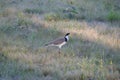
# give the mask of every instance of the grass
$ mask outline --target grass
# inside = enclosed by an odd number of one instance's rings
[[[54,13],[50,13],[45,15],[44,16],[45,20],[51,21],[52,20],[57,21],[55,20],[60,20],[61,19],[59,15]]]
[[[86,20],[94,20],[99,17],[104,20],[107,14],[107,10],[112,6],[106,4],[112,4],[106,1],[105,8],[103,8],[102,0],[97,2],[85,0],[81,0],[80,6],[76,1],[78,0],[70,0],[73,2],[68,2],[64,0],[60,1],[56,1],[52,0],[48,1],[41,1],[41,2],[37,0],[33,1],[28,1],[24,0],[20,2],[14,3],[10,1],[2,1],[6,3],[6,4],[10,3],[12,4],[2,6],[2,12],[0,12],[0,69],[0,80],[119,80],[120,70],[120,66],[119,62],[120,58],[119,54],[120,50],[120,39],[119,35],[120,33],[119,22],[113,22],[117,19],[111,19],[113,20],[112,24],[108,19],[108,22],[91,21]],[[70,40],[61,50],[62,52],[59,56],[58,49],[54,47],[49,48],[48,53],[44,44],[60,36],[65,36],[66,32],[70,32]],[[73,13],[72,11],[63,13],[61,12],[66,6],[64,5],[75,6],[75,9],[78,13]],[[72,13],[74,17],[71,20],[68,13]],[[99,9],[93,14],[94,8]],[[115,18],[113,17],[117,15],[112,15],[110,12],[110,17]],[[82,18],[83,16],[85,20],[77,20]],[[65,18],[64,14],[69,16]],[[39,13],[39,10],[42,10],[42,12]],[[102,10],[100,15],[99,10]],[[53,6],[57,3],[56,7]],[[99,8],[94,6],[98,5]],[[20,6],[24,4],[24,7]],[[83,12],[79,13],[79,10]],[[49,6],[45,4],[49,4]],[[97,3],[94,5],[92,4]],[[48,7],[48,9],[45,8]],[[39,9],[38,7],[39,4]]]
[[[38,14],[36,13],[41,14],[42,12],[42,10],[38,9],[27,9],[29,8],[25,9],[26,14],[27,13],[31,13],[31,14],[35,13]]]
[[[112,11],[108,14],[107,18],[109,21],[113,21],[118,20],[120,19],[120,17],[119,13],[115,12],[116,11]]]

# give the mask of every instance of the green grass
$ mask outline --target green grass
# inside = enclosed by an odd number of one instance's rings
[[[52,21],[60,20],[61,20],[61,19],[59,15],[55,13],[49,13],[44,15],[45,20],[51,21],[54,20]]]
[[[120,14],[114,11],[112,11],[108,14],[107,19],[110,21],[120,20]]]
[[[117,16],[116,12],[111,12],[107,11],[110,9],[112,3],[110,3],[106,0],[98,0],[98,2],[94,0],[93,1],[85,0],[70,0],[73,2],[65,1],[66,0],[58,1],[53,0],[47,1],[40,0],[30,1],[22,0],[21,2],[17,1],[17,6],[16,3],[11,3],[11,1],[2,1],[9,5],[2,5],[2,9],[0,13],[0,80],[119,80],[120,70],[120,63],[119,65],[120,57],[119,53],[120,51],[120,39],[119,35],[120,33],[119,22],[113,22],[118,18],[119,14]],[[49,47],[47,53],[47,48],[43,46],[48,42],[54,39],[65,35],[68,32],[70,32],[70,39],[68,43],[61,49],[61,54],[58,54],[58,48],[54,47]],[[109,21],[105,22],[91,21],[89,22],[85,20],[94,20],[101,19],[106,20],[106,15]],[[65,12],[63,11],[68,7],[74,6],[76,8],[71,10],[73,11],[63,13]],[[72,17],[69,16],[69,13],[71,13]],[[24,4],[24,7],[20,6]],[[108,22],[112,20],[112,23]],[[106,1],[105,4],[102,2]]]
[[[31,14],[35,13],[38,14],[36,13],[41,14],[42,12],[42,10],[38,9],[27,9],[29,8],[25,9],[26,14],[27,13],[31,13]]]
[[[30,27],[34,30],[38,27],[38,32],[32,32],[28,30],[30,34],[24,33],[27,37],[23,38],[22,36],[21,38],[19,33],[23,33],[24,31],[25,30],[18,32],[13,32],[9,33],[9,38],[7,32],[1,32],[1,37],[2,37],[0,41],[1,43],[1,61],[3,65],[0,66],[1,67],[1,78],[4,79],[13,79],[17,77],[19,79],[27,79],[31,80],[35,77],[35,80],[48,78],[55,80],[59,80],[63,79],[68,80],[77,80],[81,79],[82,80],[91,79],[106,80],[106,79],[111,77],[112,79],[110,80],[117,79],[118,79],[119,71],[118,72],[119,66],[119,58],[118,53],[119,55],[119,50],[114,49],[120,47],[118,46],[117,46],[117,42],[115,42],[116,44],[112,44],[116,47],[113,47],[109,48],[108,45],[110,45],[110,43],[106,43],[105,47],[100,39],[97,43],[97,39],[96,39],[92,41],[88,39],[90,38],[84,38],[84,32],[85,30],[85,33],[93,34],[97,34],[91,31],[84,22],[78,23],[80,22],[71,21],[66,22],[62,21],[58,22],[52,22],[44,21],[44,25],[48,25],[49,23],[49,26],[40,26],[34,25],[34,27]],[[59,55],[56,49],[57,48],[50,48],[48,53],[43,45],[50,40],[51,40],[58,37],[58,35],[60,36],[64,35],[66,31],[67,30],[71,32],[70,39],[70,40],[67,45],[65,45],[62,49],[62,53]],[[82,34],[73,33],[76,28],[79,30],[83,30]],[[65,26],[69,26],[69,24],[74,24],[69,27],[65,27],[68,29],[62,29],[61,28],[62,25],[62,28]],[[80,28],[74,27],[74,25],[79,25],[83,24]],[[107,33],[107,35],[112,34],[114,33]],[[106,35],[104,34],[100,34],[99,36],[103,35],[104,36]],[[115,69],[111,66],[114,66],[115,64]],[[112,54],[114,54],[114,57],[112,57]],[[32,24],[37,24],[33,22]],[[22,65],[24,67],[19,67]],[[2,68],[6,67],[3,70]],[[108,30],[112,30],[112,28],[110,29]],[[111,65],[111,61],[112,59],[112,63]],[[111,75],[112,73],[112,76],[108,76]],[[4,44],[7,43],[7,45]],[[12,69],[9,68],[13,67],[12,68]],[[17,34],[12,34],[15,33]],[[23,36],[25,35],[20,35]],[[14,41],[13,39],[14,36]],[[8,62],[3,62],[6,61]],[[108,68],[111,67],[113,68]]]

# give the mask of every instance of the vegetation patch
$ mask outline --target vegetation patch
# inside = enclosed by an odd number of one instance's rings
[[[120,18],[119,11],[119,7],[117,9],[111,5],[115,4],[114,1],[120,1],[118,0],[66,0],[37,0],[31,1],[33,0],[12,0],[12,4],[10,0],[1,0],[0,4],[0,76],[0,80],[54,80],[119,80],[120,70],[120,47],[119,42],[120,44],[120,38],[119,34],[120,34],[119,22]],[[46,48],[44,45],[48,42],[55,39],[60,37],[64,37],[67,32],[70,32],[70,37],[68,43],[61,48],[61,54],[58,53],[58,48],[52,47]],[[96,20],[104,20],[99,22]],[[104,22],[105,19],[108,22]]]
[[[44,12],[39,8],[31,9],[32,8],[27,8],[23,11],[26,13],[29,13],[34,14],[35,13],[36,14],[40,14]]]
[[[53,13],[48,13],[44,15],[45,20],[52,21],[61,20],[62,18],[59,14]]]
[[[107,20],[112,21],[120,21],[120,14],[119,13],[114,11],[110,11],[107,16]]]

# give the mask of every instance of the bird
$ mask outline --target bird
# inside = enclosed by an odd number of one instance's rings
[[[69,37],[70,33],[66,33],[66,35],[64,37],[56,39],[47,43],[48,44],[45,44],[46,47],[53,46],[57,46],[59,49],[59,51],[57,52],[61,53],[60,49],[61,49],[63,45],[64,45],[69,41]]]

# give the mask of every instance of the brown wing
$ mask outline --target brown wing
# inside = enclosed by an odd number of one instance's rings
[[[60,38],[55,40],[51,42],[50,41],[47,45],[46,43],[45,46],[51,45],[52,44],[57,45],[65,41],[65,39],[64,38]]]
[[[61,39],[57,39],[53,41],[53,44],[57,45],[62,43],[66,40],[63,38],[59,38]]]

